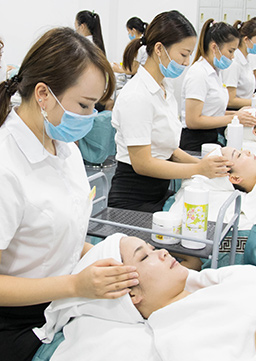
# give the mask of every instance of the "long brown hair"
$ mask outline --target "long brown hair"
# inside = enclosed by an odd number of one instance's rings
[[[106,53],[102,34],[100,18],[98,14],[93,11],[93,12],[86,10],[82,11],[80,11],[76,16],[76,20],[79,26],[83,24],[85,24],[92,35],[93,39],[93,42],[102,50],[105,55]]]
[[[137,54],[138,50],[142,45],[146,45],[146,49],[149,56],[151,56],[153,52],[155,44],[158,42],[160,42],[167,48],[174,44],[179,42],[188,37],[192,36],[196,36],[196,32],[193,26],[184,15],[174,9],[173,11],[165,12],[157,15],[148,26],[146,30],[145,35],[141,38],[132,40],[127,46],[124,53],[123,58],[123,66],[131,70],[132,64],[134,59]]]
[[[32,47],[26,55],[16,76],[0,84],[0,126],[3,124],[10,110],[10,97],[18,90],[23,101],[28,101],[33,94],[35,87],[38,82],[42,82],[50,87],[56,96],[60,95],[66,90],[75,84],[78,78],[89,65],[92,64],[102,71],[106,79],[106,89],[100,101],[103,103],[110,98],[114,90],[115,84],[115,78],[111,66],[104,55],[101,50],[84,37],[69,28],[56,28],[46,32]]]
[[[224,43],[228,43],[236,38],[239,39],[239,34],[237,30],[232,26],[223,22],[214,22],[214,19],[211,18],[206,21],[202,27],[197,48],[195,56],[193,63],[195,63],[201,56],[205,57],[208,52],[210,42],[213,41],[221,48]]]

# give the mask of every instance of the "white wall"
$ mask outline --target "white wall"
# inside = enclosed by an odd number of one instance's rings
[[[127,1],[123,0],[47,0],[40,1],[32,0],[0,0],[0,37],[5,42],[4,55],[5,61],[9,64],[20,64],[27,51],[37,38],[50,28],[57,26],[68,26],[73,27],[76,13],[82,10],[94,10],[100,15],[105,45],[109,61],[121,61],[123,51],[128,41],[127,32],[125,26],[126,22],[131,16],[139,16],[143,21],[150,22],[156,14],[165,11],[176,9],[183,13],[192,23],[197,29],[198,3],[199,0],[157,0],[131,0]]]

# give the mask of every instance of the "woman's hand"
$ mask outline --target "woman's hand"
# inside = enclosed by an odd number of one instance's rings
[[[199,169],[199,173],[197,174],[201,174],[207,176],[208,178],[223,177],[227,176],[231,166],[234,164],[231,162],[226,158],[222,156],[212,156],[206,155],[197,165]]]
[[[117,73],[124,73],[124,69],[117,63],[115,62],[111,64],[112,66],[113,71]]]
[[[256,124],[256,117],[255,117],[248,112],[244,110],[247,108],[245,106],[238,111],[236,113],[237,117],[238,116],[240,123],[244,125],[246,127],[254,127]]]
[[[130,287],[137,285],[139,283],[138,278],[138,274],[136,271],[136,267],[132,266],[125,266],[113,259],[104,259],[96,262],[86,268],[78,274],[72,276],[74,281],[75,290],[75,294],[77,297],[96,298],[103,298],[114,299],[122,296],[129,292],[130,292]]]

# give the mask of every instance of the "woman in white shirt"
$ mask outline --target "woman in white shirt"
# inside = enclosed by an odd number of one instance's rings
[[[32,329],[44,323],[44,310],[50,301],[67,297],[113,298],[125,294],[134,281],[130,280],[137,275],[129,275],[131,268],[127,268],[112,260],[104,260],[88,268],[76,278],[70,275],[81,256],[92,247],[85,240],[92,203],[88,181],[79,149],[73,142],[81,138],[91,130],[95,116],[94,105],[99,99],[104,100],[109,98],[114,88],[114,75],[110,66],[102,52],[84,38],[69,28],[57,28],[47,32],[33,45],[24,59],[17,75],[0,84],[0,211],[1,218],[0,243],[0,351],[2,360],[29,361],[41,343]],[[17,90],[21,94],[22,102],[20,106],[10,111],[10,98]]]
[[[146,30],[145,36],[140,39],[133,40],[127,48],[124,55],[127,59],[128,64],[132,64],[136,51],[143,45],[147,46],[148,58],[144,67],[140,66],[137,73],[125,86],[118,97],[113,110],[112,124],[116,129],[117,158],[118,162],[109,195],[109,206],[123,208],[141,210],[152,212],[160,210],[170,193],[168,189],[170,179],[181,178],[189,178],[194,174],[202,174],[209,177],[226,175],[226,160],[221,157],[209,157],[200,161],[184,152],[178,147],[180,139],[181,124],[178,118],[177,103],[173,93],[173,88],[169,78],[174,78],[180,75],[189,62],[190,56],[193,51],[196,41],[196,33],[192,25],[183,15],[176,11],[168,11],[156,16]]]
[[[135,57],[133,62],[129,68],[127,63],[126,62],[126,58],[123,59],[123,62],[122,66],[114,62],[112,66],[114,72],[119,73],[124,73],[128,75],[134,75],[137,71],[140,64],[144,65],[147,59],[146,45],[144,45],[139,48],[136,56]],[[128,36],[130,40],[131,41],[135,39],[140,39],[145,33],[148,23],[142,21],[140,18],[136,17],[132,17],[127,21],[126,26],[128,34]]]
[[[220,70],[225,68],[230,67],[234,53],[238,46],[239,40],[239,33],[230,25],[223,22],[216,23],[213,19],[209,19],[204,24],[201,32],[197,50],[193,64],[187,72],[184,79],[182,87],[182,92],[181,115],[183,127],[181,138],[180,147],[185,150],[196,151],[201,151],[201,145],[204,143],[218,143],[218,132],[222,133],[220,128],[225,126],[232,121],[234,114],[237,114],[241,123],[245,125],[252,126],[256,124],[256,118],[241,110],[237,113],[233,111],[226,111],[229,96],[226,88],[223,84]]]
[[[240,33],[240,39],[238,49],[236,50],[233,62],[229,68],[223,72],[223,80],[227,87],[229,94],[228,108],[238,109],[244,106],[251,106],[251,99],[255,90],[255,77],[250,63],[248,58],[248,54],[252,54],[256,58],[256,18],[253,18],[245,22],[239,21],[239,20],[235,22],[234,27]]]

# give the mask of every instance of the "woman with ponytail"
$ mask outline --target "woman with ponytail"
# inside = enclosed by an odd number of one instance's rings
[[[115,73],[124,73],[128,75],[134,75],[137,71],[140,64],[144,65],[147,59],[147,56],[146,47],[143,43],[143,46],[139,47],[131,66],[129,68],[125,65],[126,59],[123,59],[123,65],[121,66],[114,62],[112,67]],[[140,39],[144,36],[148,23],[142,21],[140,18],[136,17],[132,17],[127,21],[126,26],[128,34],[128,36],[130,40],[131,41],[135,39]]]
[[[113,178],[108,201],[109,206],[115,207],[153,212],[161,210],[170,193],[169,188],[170,179],[181,178],[189,178],[195,174],[202,174],[211,177],[226,175],[226,160],[222,157],[210,157],[200,160],[191,156],[179,149],[181,125],[178,115],[178,109],[173,90],[172,78],[178,77],[189,64],[191,55],[196,43],[196,33],[191,23],[179,11],[170,11],[158,14],[147,27],[145,34],[142,38],[135,39],[128,45],[124,54],[124,66],[131,68],[136,53],[141,46],[146,45],[148,57],[144,66],[140,66],[137,73],[125,86],[121,91],[114,106],[112,124],[116,129],[117,158],[118,162],[116,172]]]
[[[99,100],[106,101],[114,91],[114,75],[111,67],[102,51],[85,38],[68,28],[56,28],[47,32],[34,44],[25,57],[17,75],[0,84],[0,216],[1,220],[0,235],[0,354],[1,360],[16,361],[30,361],[41,343],[36,328],[44,325],[44,310],[51,301],[69,297],[115,298],[127,293],[130,287],[137,282],[135,273],[130,273],[134,268],[125,267],[110,259],[101,261],[89,267],[75,276],[70,274],[79,260],[92,246],[85,241],[92,204],[89,185],[80,151],[74,142],[89,132],[92,127],[95,115],[94,104]],[[20,94],[22,101],[19,107],[11,109],[10,98],[17,90]]]
[[[231,122],[234,115],[237,114],[241,123],[245,125],[251,125],[256,124],[256,119],[247,113],[241,110],[237,112],[231,111],[226,111],[229,97],[228,92],[222,80],[221,74],[221,70],[228,68],[230,66],[239,42],[239,33],[230,25],[223,22],[216,23],[213,19],[209,19],[203,24],[195,57],[193,64],[188,70],[183,81],[181,98],[181,117],[183,128],[181,138],[180,147],[185,150],[196,151],[201,151],[201,145],[204,143],[214,143],[218,144],[221,138],[218,134],[222,135],[223,129]]]
[[[99,15],[93,11],[93,12],[86,10],[77,13],[75,21],[75,26],[76,30],[79,34],[84,36],[86,37],[101,49],[106,56],[106,53],[103,39],[100,19]]]
[[[251,106],[252,102],[252,97],[255,90],[255,79],[252,67],[248,59],[248,54],[252,54],[252,56],[256,58],[256,18],[253,18],[245,22],[238,20],[234,23],[233,27],[239,32],[240,37],[238,49],[235,52],[234,60],[231,66],[223,72],[223,80],[227,87],[229,94],[228,108],[238,109],[244,106]]]

